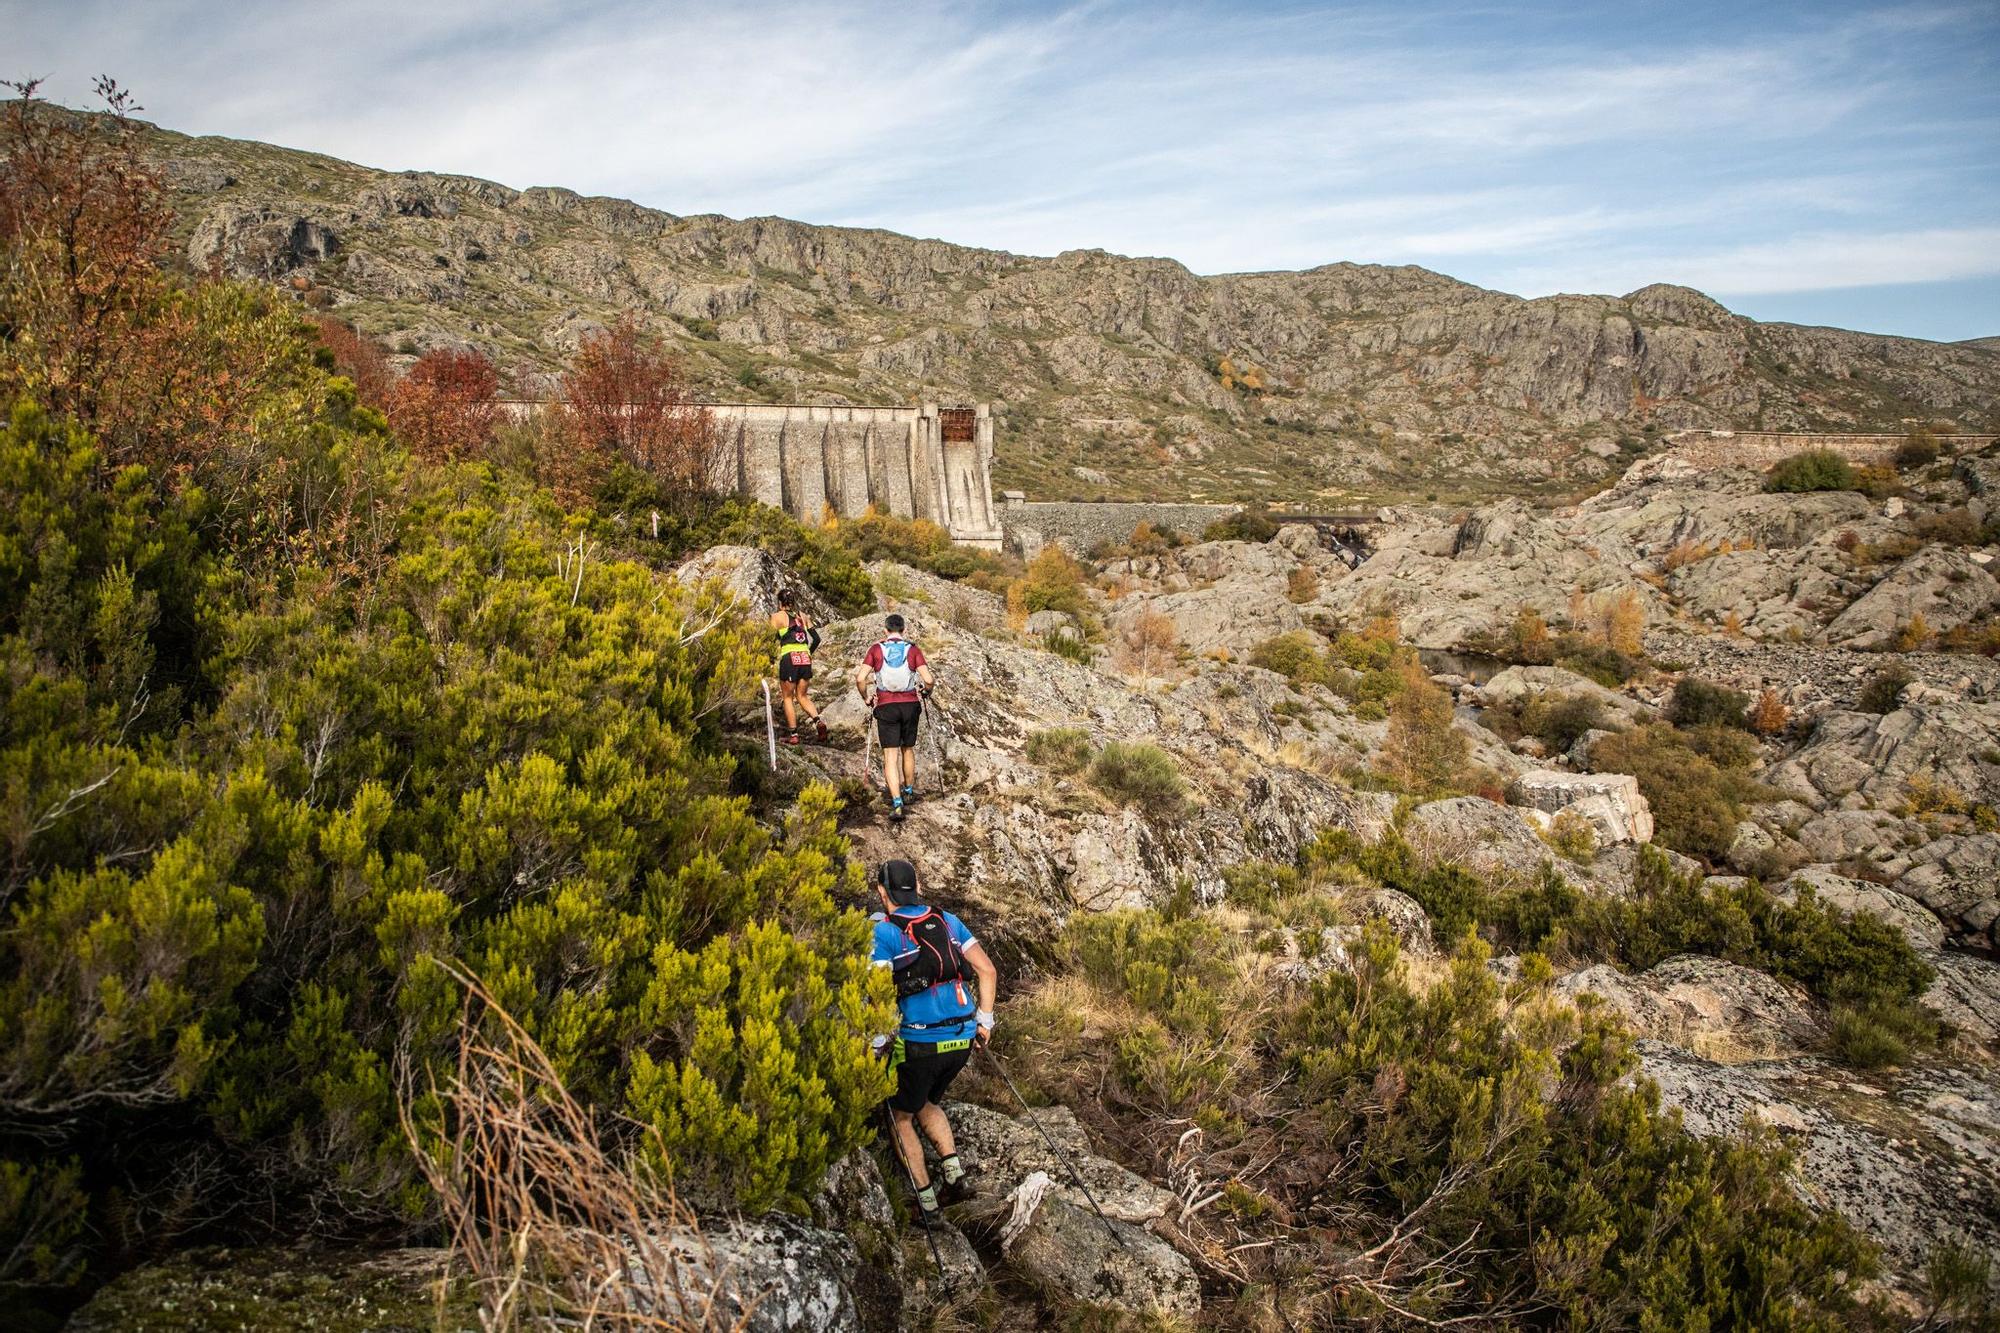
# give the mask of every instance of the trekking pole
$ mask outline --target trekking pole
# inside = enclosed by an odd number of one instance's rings
[[[864,732],[864,759],[861,777],[864,786],[872,787],[874,781],[871,772],[872,759],[876,737],[872,714],[872,710],[864,709],[862,728]]]
[[[896,1133],[888,1102],[882,1102],[885,1127],[888,1133],[892,1148],[905,1170],[905,1175],[914,1195],[919,1193],[913,1169],[904,1153],[900,1138]],[[919,1224],[926,1237],[937,1269],[944,1294],[948,1300],[952,1293],[948,1275],[942,1261],[935,1235],[929,1223],[922,1220],[922,1202],[920,1198],[916,1200],[920,1220]]]
[[[767,724],[767,746],[771,771],[777,771],[777,757],[774,715],[769,680],[765,678],[762,682],[764,705]]]
[[[936,753],[937,771],[934,782],[942,789],[947,755],[943,731],[936,727],[925,727],[922,731],[931,735]],[[945,729],[950,727],[949,719],[935,697],[933,692],[920,696],[920,708],[927,713],[934,713],[938,724]]]
[[[1063,1165],[1071,1180],[1083,1194],[1107,1232],[1121,1249],[1130,1249],[1122,1235],[1113,1227],[1082,1178],[1069,1156],[1062,1151],[1038,1120],[1031,1114],[1029,1106],[1005,1070],[991,1046],[987,1045],[983,1048],[1008,1089],[1022,1108],[1024,1115],[1036,1129],[1053,1154]]]

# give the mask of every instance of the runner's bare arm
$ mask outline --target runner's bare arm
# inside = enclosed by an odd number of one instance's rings
[[[961,949],[963,956],[974,970],[977,982],[979,1014],[988,1016],[992,1014],[997,997],[997,970],[981,944],[975,941]],[[977,1025],[976,1040],[983,1046],[990,1030],[990,1017]]]

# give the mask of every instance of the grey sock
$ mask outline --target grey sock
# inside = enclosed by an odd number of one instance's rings
[[[954,1185],[963,1179],[966,1174],[966,1170],[957,1155],[953,1154],[942,1159],[941,1166],[946,1184]]]

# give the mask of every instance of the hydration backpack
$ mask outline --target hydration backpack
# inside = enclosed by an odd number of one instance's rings
[[[907,999],[943,985],[955,985],[957,999],[970,1013],[975,1006],[965,984],[973,977],[941,911],[927,905],[922,914],[915,917],[888,916],[888,920],[899,929],[916,950],[893,965],[893,977],[899,999]]]
[[[814,636],[799,616],[791,613],[787,630],[781,640],[782,644],[800,646],[783,648],[781,653],[790,665],[801,667],[811,665],[811,641]]]
[[[908,661],[912,645],[907,640],[891,639],[883,641],[877,645],[882,655],[882,665],[877,674],[877,688],[883,692],[911,692],[918,689],[918,677]]]

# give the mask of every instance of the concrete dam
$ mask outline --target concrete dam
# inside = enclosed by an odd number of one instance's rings
[[[764,404],[709,404],[720,442],[718,485],[782,509],[804,522],[818,522],[827,510],[844,517],[858,517],[871,507],[896,517],[928,519],[946,529],[955,542],[998,551],[1004,538],[991,493],[993,422],[988,405],[942,408],[935,404],[901,407]]]

